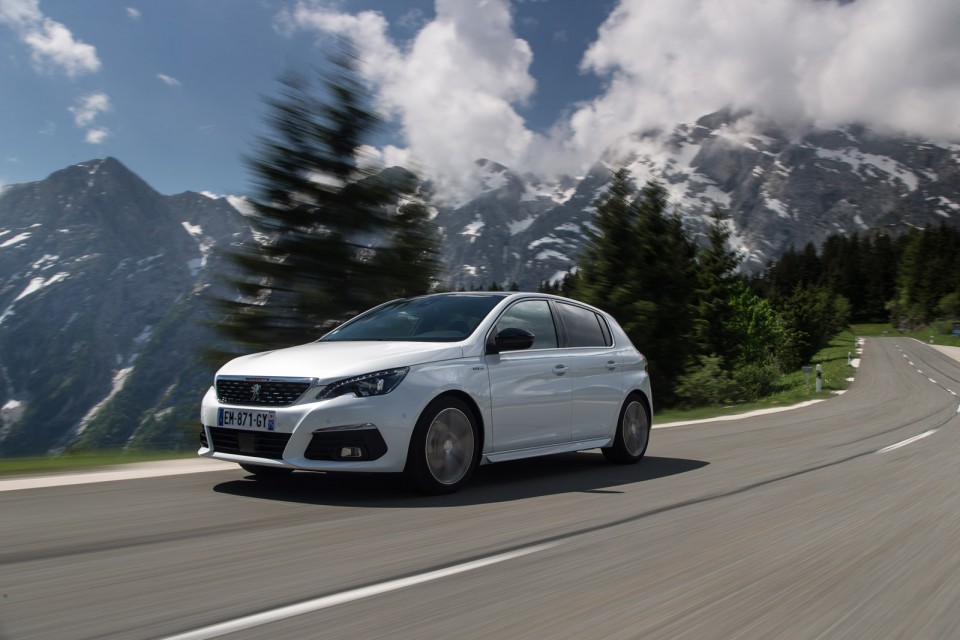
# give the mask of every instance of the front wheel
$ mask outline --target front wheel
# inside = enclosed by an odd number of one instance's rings
[[[430,403],[421,415],[415,427],[408,452],[405,474],[413,489],[426,494],[443,494],[456,492],[468,481],[478,464],[480,451],[478,427],[474,415],[464,402],[454,397],[447,396],[439,398]]]
[[[643,458],[649,441],[650,423],[647,412],[638,394],[628,396],[620,413],[617,429],[612,446],[600,449],[605,458],[611,462],[619,464],[633,464],[638,462]]]

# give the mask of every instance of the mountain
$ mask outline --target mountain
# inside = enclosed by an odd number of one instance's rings
[[[246,218],[225,199],[194,193],[162,196],[114,158],[70,166],[38,182],[9,186],[0,191],[0,456],[45,454],[73,447],[192,447],[196,439],[198,406],[216,368],[197,357],[218,339],[207,326],[209,291],[227,295],[221,277],[231,275],[231,266],[218,250],[255,241]],[[576,265],[598,196],[604,192],[614,169],[627,166],[640,187],[650,176],[662,180],[691,230],[701,232],[715,202],[729,212],[736,245],[747,259],[744,268],[758,270],[789,247],[821,242],[829,235],[880,227],[894,229],[960,221],[960,146],[879,135],[858,127],[792,132],[758,124],[750,115],[719,112],[667,132],[649,131],[621,140],[582,176],[544,180],[487,160],[478,161],[483,190],[469,201],[436,206],[434,221],[442,234],[443,285],[452,289],[517,283],[524,289],[536,289],[543,280],[556,280]]]
[[[604,190],[613,170],[628,167],[640,187],[651,176],[663,182],[689,227],[696,233],[704,229],[714,203],[730,214],[735,243],[746,259],[744,269],[757,270],[792,246],[800,248],[812,241],[817,246],[829,235],[883,227],[897,230],[912,226],[960,223],[960,145],[949,145],[882,135],[854,126],[838,130],[809,129],[799,133],[762,125],[749,115],[722,111],[666,132],[645,132],[617,142],[586,175],[545,182],[486,160],[477,163],[484,176],[484,193],[468,202],[439,207],[435,220],[442,232],[446,269],[443,282],[450,288],[518,282],[523,289],[536,288],[543,279],[556,280],[574,265],[584,243],[583,225],[591,223],[594,201]]]
[[[215,283],[215,273],[227,269],[213,249],[252,240],[245,219],[227,201],[193,193],[163,197],[114,158],[71,165],[40,182],[8,186],[0,195],[0,456],[41,454],[75,444],[82,446],[175,445],[183,442],[182,425],[195,422],[200,395],[212,379],[213,369],[200,363],[195,355],[214,338],[200,322],[205,309],[202,292]]]

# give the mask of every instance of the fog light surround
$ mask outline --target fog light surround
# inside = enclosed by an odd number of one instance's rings
[[[338,425],[315,430],[303,456],[308,460],[327,461],[364,462],[379,459],[387,452],[387,446],[376,425],[369,423]]]

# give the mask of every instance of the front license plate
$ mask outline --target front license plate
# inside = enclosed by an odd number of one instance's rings
[[[218,426],[273,431],[275,430],[275,411],[252,411],[220,408],[218,411]]]

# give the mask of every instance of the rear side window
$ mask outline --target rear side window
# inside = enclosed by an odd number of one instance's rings
[[[579,307],[563,303],[557,303],[559,314],[566,330],[568,347],[600,347],[612,345],[609,334],[604,322],[595,312]]]

